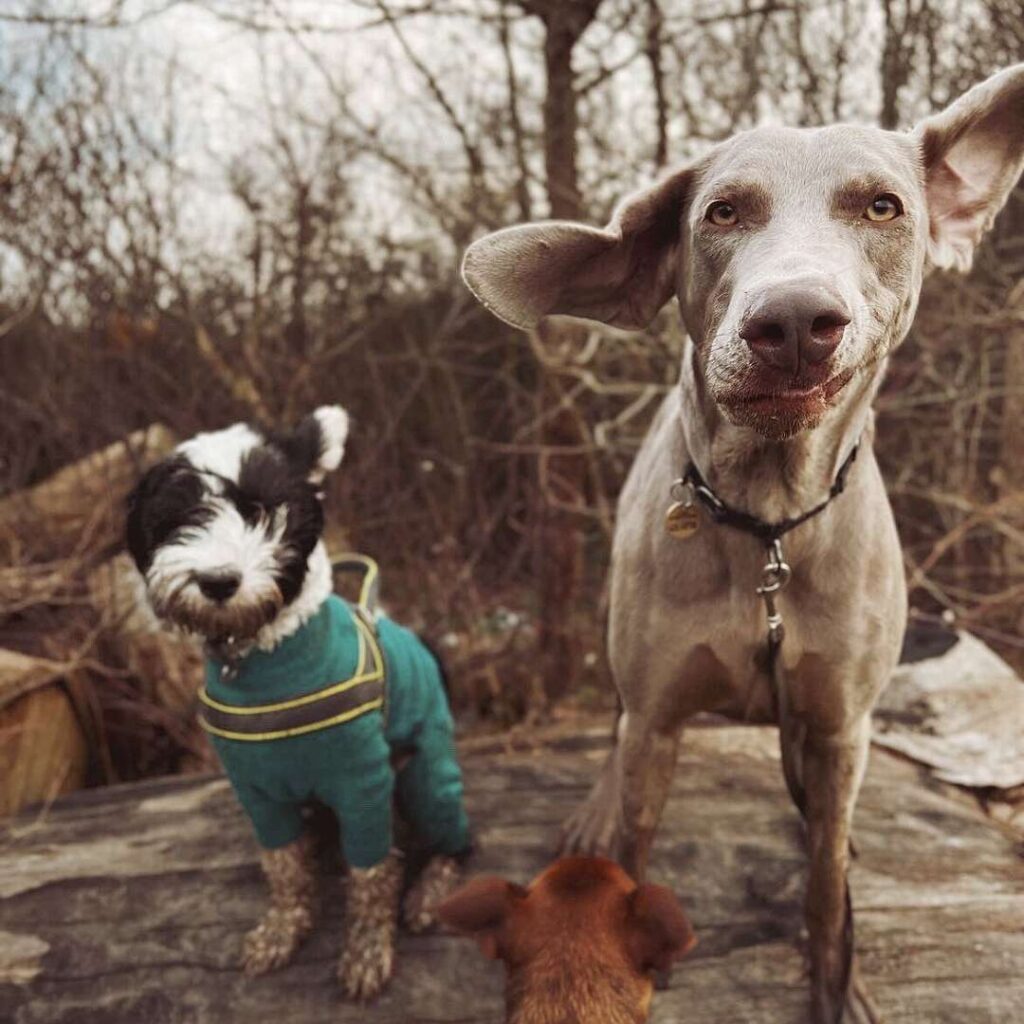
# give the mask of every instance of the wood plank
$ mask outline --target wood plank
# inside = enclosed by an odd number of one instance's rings
[[[25,815],[0,829],[0,1019],[25,1024],[238,1024],[265,1021],[411,1024],[502,1021],[502,971],[463,940],[445,936],[401,937],[397,977],[384,997],[368,1009],[342,1002],[332,982],[341,926],[340,880],[327,878],[323,924],[290,967],[263,979],[248,980],[235,969],[242,936],[261,912],[263,891],[249,831],[223,779],[169,779],[79,793],[58,802],[41,821]],[[1020,836],[987,820],[971,800],[933,782],[916,766],[875,750],[860,803],[853,887],[864,972],[889,1024],[1001,1024],[1024,1018],[1024,881]],[[700,937],[700,945],[655,1000],[653,1022],[804,1024],[807,1004],[800,915],[805,863],[798,824],[782,786],[772,730],[725,727],[692,730],[686,740],[656,851],[652,875],[680,892]],[[604,742],[576,741],[558,749],[467,755],[468,802],[482,846],[472,868],[525,881],[541,868],[554,848],[560,824],[583,796],[605,752]]]

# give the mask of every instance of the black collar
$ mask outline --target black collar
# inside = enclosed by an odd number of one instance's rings
[[[859,448],[859,439],[839,468],[827,498],[819,504],[803,514],[772,523],[744,511],[732,508],[720,499],[707,483],[693,461],[689,463],[682,481],[691,486],[695,494],[715,522],[755,536],[769,547],[789,532],[823,511],[844,489],[848,473],[857,455]]]

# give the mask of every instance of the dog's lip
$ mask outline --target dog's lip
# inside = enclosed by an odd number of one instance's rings
[[[801,406],[830,400],[842,390],[853,376],[853,371],[849,370],[837,374],[821,382],[812,384],[793,383],[789,385],[756,391],[749,390],[733,397],[733,404],[745,405],[780,406]]]

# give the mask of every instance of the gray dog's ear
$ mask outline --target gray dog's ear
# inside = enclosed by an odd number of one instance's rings
[[[969,270],[975,248],[992,223],[1024,168],[1024,64],[1018,64],[978,84],[940,113],[922,121],[914,130],[924,166],[930,227],[928,255],[933,266]]]
[[[623,328],[646,327],[673,293],[676,255],[688,191],[695,172],[687,167],[655,185],[624,200],[604,230],[564,221],[529,224],[503,230],[480,239],[468,248],[463,265],[463,277],[477,298],[493,313],[514,327],[531,328],[547,315],[558,314],[588,318]]]

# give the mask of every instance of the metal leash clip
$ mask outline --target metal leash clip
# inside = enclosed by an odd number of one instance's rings
[[[784,623],[776,604],[776,595],[788,585],[792,574],[791,568],[784,560],[780,539],[776,539],[767,547],[769,562],[762,568],[762,584],[756,588],[756,592],[763,598],[765,604],[770,642],[776,645],[780,644],[784,637]]]

